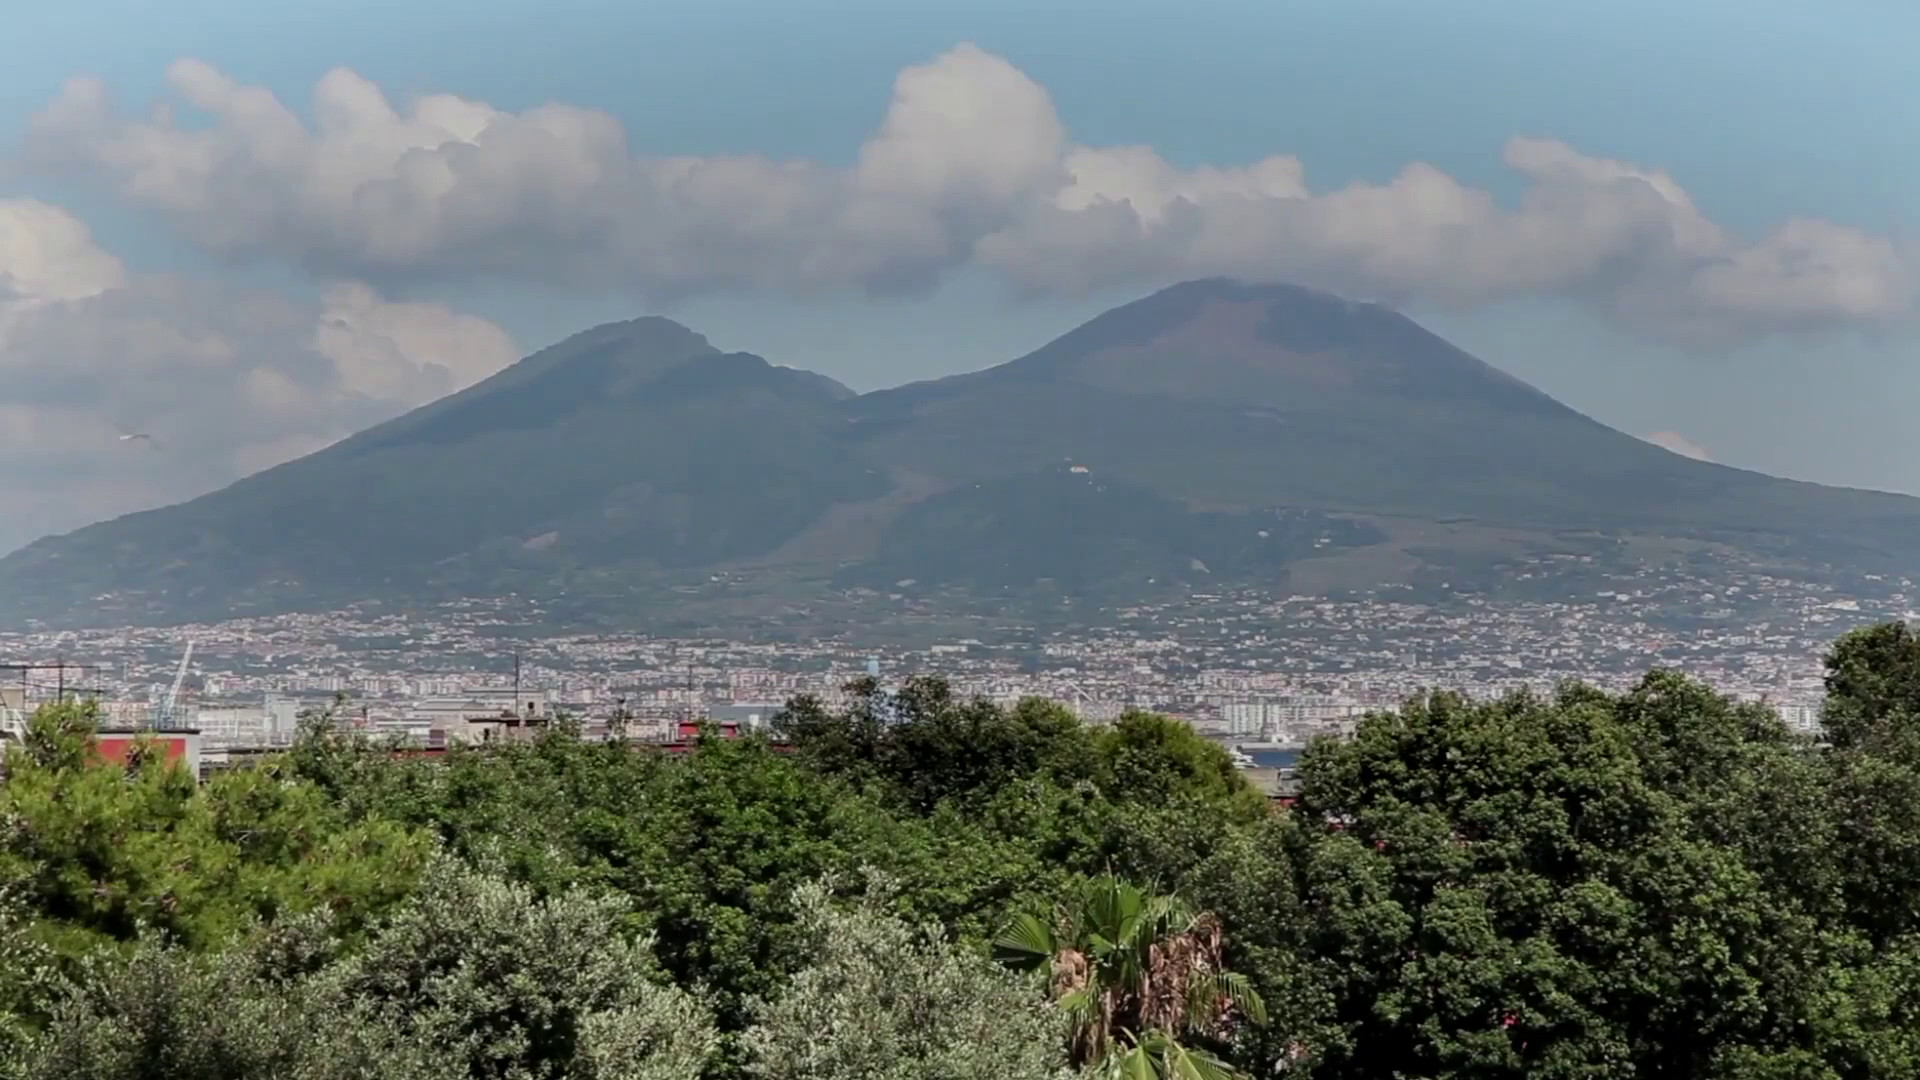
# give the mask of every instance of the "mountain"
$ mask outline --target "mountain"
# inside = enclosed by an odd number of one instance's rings
[[[329,604],[370,597],[598,588],[707,571],[790,581],[792,597],[859,587],[1088,595],[1118,602],[1156,588],[1229,581],[1330,589],[1399,581],[1476,588],[1541,555],[1612,559],[1714,552],[1768,565],[1902,573],[1920,556],[1920,499],[1793,482],[1684,458],[1608,428],[1457,349],[1393,310],[1291,286],[1189,281],[1109,312],[1024,357],[987,370],[860,395],[820,376],[717,350],[697,333],[658,317],[594,328],[531,356],[482,383],[323,450],[192,501],[44,539],[0,561],[0,592],[9,620],[93,618],[150,621]]]

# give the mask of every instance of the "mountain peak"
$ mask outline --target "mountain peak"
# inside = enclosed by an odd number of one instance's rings
[[[1348,309],[1364,307],[1380,309],[1380,305],[1369,302],[1353,300],[1333,293],[1290,282],[1251,282],[1236,278],[1216,276],[1189,280],[1170,285],[1144,298],[1136,303],[1197,300],[1204,301],[1316,303]]]
[[[691,360],[721,355],[703,335],[665,317],[650,316],[603,324],[575,334],[525,358],[473,386],[357,436],[343,444],[361,452],[413,443],[453,443],[490,432],[534,428],[558,422],[582,410],[630,395],[640,386]]]
[[[553,354],[561,358],[583,351],[601,349],[615,345],[649,353],[685,357],[716,351],[705,336],[663,316],[643,316],[633,319],[602,324],[574,334],[545,350],[527,358],[522,364]]]
[[[1004,369],[1028,378],[1066,378],[1128,393],[1271,406],[1285,405],[1307,395],[1338,393],[1382,394],[1419,399],[1472,399],[1528,411],[1563,409],[1546,395],[1458,349],[1390,307],[1288,283],[1249,283],[1225,277],[1181,282],[1104,314]]]

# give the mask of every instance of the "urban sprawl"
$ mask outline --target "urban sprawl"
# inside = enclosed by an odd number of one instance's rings
[[[429,746],[490,737],[502,719],[572,717],[592,736],[616,726],[631,737],[669,739],[697,720],[760,725],[797,694],[834,701],[860,675],[877,675],[884,686],[920,674],[943,676],[959,695],[1005,702],[1030,697],[1055,699],[1097,722],[1137,707],[1183,718],[1205,733],[1248,746],[1294,747],[1317,735],[1344,733],[1362,715],[1435,687],[1488,696],[1576,680],[1620,690],[1654,667],[1677,668],[1739,699],[1767,701],[1792,727],[1814,728],[1821,698],[1821,654],[1836,636],[1861,623],[1912,617],[1907,581],[1890,581],[1876,598],[1837,595],[1831,588],[1767,578],[1705,584],[1680,576],[1645,573],[1576,603],[1521,603],[1462,598],[1444,608],[1395,601],[1389,590],[1360,602],[1229,592],[1193,595],[1184,603],[1107,612],[1104,628],[1040,633],[1002,626],[906,649],[880,647],[885,625],[797,644],[611,634],[528,637],[525,606],[478,599],[406,616],[350,610],[185,626],[0,635],[0,721],[16,728],[32,706],[62,694],[95,697],[111,725],[196,730],[203,752],[283,745],[294,737],[301,717],[331,708],[334,721]]]

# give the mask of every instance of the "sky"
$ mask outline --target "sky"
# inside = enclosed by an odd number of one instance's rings
[[[1019,356],[1103,310],[1185,277],[1292,281],[1396,304],[1442,335],[1606,423],[1691,456],[1808,480],[1920,493],[1920,331],[1919,142],[1912,137],[1920,8],[1893,0],[1695,0],[1691,3],[1347,0],[900,3],[654,0],[650,3],[348,0],[298,6],[219,0],[24,0],[4,17],[13,49],[0,80],[0,547],[212,490],[485,377],[519,356],[599,322],[659,312],[732,349],[822,372],[863,390],[983,367]]]

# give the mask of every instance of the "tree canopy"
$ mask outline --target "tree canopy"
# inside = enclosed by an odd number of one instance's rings
[[[1795,736],[1766,706],[1739,703],[1675,672],[1653,671],[1624,694],[1579,685],[1485,701],[1437,691],[1362,720],[1352,739],[1320,741],[1302,756],[1299,803],[1282,810],[1249,786],[1221,749],[1180,722],[1140,712],[1097,726],[1043,701],[1004,706],[958,698],[939,680],[854,685],[846,707],[796,699],[771,737],[706,738],[682,757],[557,726],[530,741],[412,758],[318,724],[285,756],[198,782],[154,755],[111,766],[90,749],[91,710],[69,703],[40,710],[0,783],[0,1061],[20,1077],[594,1077],[808,1080],[1287,1075],[1324,1080],[1661,1077],[1709,1080],[1909,1080],[1920,1073],[1920,642],[1903,626],[1851,633],[1831,649],[1824,737]]]

